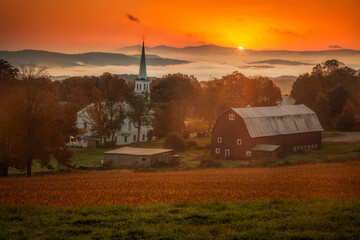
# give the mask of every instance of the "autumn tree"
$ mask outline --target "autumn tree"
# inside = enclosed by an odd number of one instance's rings
[[[153,125],[154,129],[154,135],[158,138],[162,138],[166,137],[169,133],[174,132],[178,132],[176,133],[182,134],[182,133],[184,129],[184,123],[178,115],[179,113],[177,106],[174,102],[170,102],[168,103],[162,103],[157,106],[154,115],[154,121]]]
[[[241,73],[236,71],[219,79],[213,79],[202,83],[203,87],[201,97],[201,104],[199,104],[198,112],[201,113],[202,118],[208,122],[209,130],[210,130],[217,117],[226,110],[231,107],[243,107],[250,105],[254,107],[263,106],[269,106],[276,105],[281,99],[281,93],[279,88],[268,78],[259,76],[255,77],[246,77]]]
[[[298,77],[296,81],[294,82],[291,94],[298,104],[301,103],[313,108],[318,115],[319,115],[323,123],[325,120],[325,115],[327,115],[327,109],[319,106],[327,106],[326,100],[330,108],[330,116],[327,122],[334,124],[341,113],[347,99],[351,99],[351,102],[358,108],[360,108],[360,99],[359,95],[360,83],[360,77],[357,75],[355,70],[336,60],[332,59],[316,65],[311,73],[312,74],[304,74]],[[318,99],[317,96],[321,96]]]
[[[65,144],[67,137],[76,133],[75,120],[74,114],[66,104],[59,104],[55,87],[51,80],[41,76],[45,75],[44,68],[32,63],[28,65],[21,66],[19,75],[21,80],[16,80],[17,75],[17,71],[5,63],[2,67],[1,75],[5,77],[7,82],[17,83],[11,87],[8,83],[5,88],[7,93],[0,96],[6,96],[7,101],[6,107],[1,109],[5,120],[1,123],[5,130],[0,133],[5,142],[4,148],[1,155],[1,160],[3,160],[2,175],[7,175],[7,167],[10,166],[20,169],[27,169],[27,176],[31,176],[32,163],[37,160],[41,165],[51,169],[50,160],[52,155],[61,164],[71,168],[70,159],[71,153],[67,148]]]
[[[103,139],[106,135],[107,135],[108,131],[109,120],[108,113],[105,109],[105,103],[99,100],[93,103],[86,107],[86,109],[80,114],[83,114],[82,118],[83,117],[89,125],[89,129],[93,136],[97,136],[100,140],[99,144],[102,145]]]
[[[175,74],[171,74],[167,75],[162,78],[156,80],[153,84],[151,95],[152,102],[155,104],[174,102],[177,106],[179,114],[180,120],[184,121],[186,117],[188,117],[194,114],[195,107],[197,103],[199,95],[199,91],[201,90],[200,84],[194,76],[190,76],[179,73]]]
[[[219,105],[220,90],[219,85],[216,81],[206,81],[208,82],[204,82],[204,85],[200,96],[201,100],[199,106],[197,107],[197,111],[201,114],[202,118],[203,119],[207,122],[208,126],[209,133],[217,117]]]
[[[356,123],[356,119],[355,116],[358,112],[358,110],[353,102],[352,102],[348,99],[342,109],[341,114],[337,117],[336,121],[337,125],[340,130],[352,130]]]
[[[13,133],[20,140],[18,144],[19,151],[16,153],[18,162],[14,166],[21,169],[26,165],[27,172],[27,176],[31,176],[31,169],[33,161],[38,160],[41,165],[51,169],[50,160],[52,154],[61,165],[70,166],[70,159],[71,153],[67,148],[65,144],[67,137],[76,134],[74,125],[75,125],[74,118],[66,115],[65,105],[59,104],[56,98],[56,93],[50,80],[45,78],[32,78],[23,78],[18,96],[13,100],[17,103],[14,109],[12,119],[17,128]]]
[[[18,83],[17,76],[18,78],[18,70],[5,61],[0,58],[0,176],[8,176],[8,168],[11,161],[12,154],[10,153],[14,151],[14,141],[16,141],[12,132],[12,128],[10,127],[11,121],[10,114],[9,114],[12,103],[10,100],[11,95],[16,91],[16,87]]]
[[[329,101],[325,94],[321,93],[320,92],[316,98],[314,105],[314,110],[317,114],[317,116],[323,127],[327,127],[331,126],[331,110],[330,106]]]
[[[96,79],[88,77],[71,77],[61,81],[58,85],[58,90],[60,99],[59,100],[63,102],[68,102],[74,105],[76,110],[78,111],[82,109],[92,103],[100,100],[101,94],[99,90],[96,86]]]
[[[107,114],[108,118],[107,126],[108,133],[110,133],[110,136],[111,142],[115,142],[115,136],[117,132],[121,131],[122,126],[126,117],[126,113],[124,108],[124,104],[120,102],[115,102],[107,101],[103,104],[105,104],[105,108],[104,109]]]
[[[258,76],[254,77],[248,79],[244,82],[243,93],[245,100],[249,105],[253,107],[268,106],[276,106],[281,100],[281,92],[280,88],[273,84],[273,83],[269,78],[265,77]]]
[[[326,93],[326,97],[328,98],[331,112],[331,116],[334,118],[340,114],[344,105],[345,105],[346,101],[347,100],[349,96],[345,88],[342,84],[339,84],[333,88],[329,89]]]
[[[127,102],[129,105],[129,109],[126,113],[127,116],[133,124],[134,127],[137,128],[137,143],[139,143],[140,137],[141,127],[144,126],[148,126],[151,124],[153,116],[152,105],[149,94],[145,92],[144,92],[140,94],[134,93],[135,92],[129,90],[127,94]]]
[[[291,94],[292,97],[296,100],[296,104],[304,104],[309,107],[312,108],[316,98],[319,92],[323,92],[322,89],[322,85],[321,80],[317,76],[306,73],[306,74],[301,75],[297,78],[292,87]]]
[[[119,102],[124,101],[125,97],[125,94],[128,88],[128,86],[125,80],[115,75],[106,72],[102,74],[99,78],[99,89],[102,96],[102,99],[109,102]]]

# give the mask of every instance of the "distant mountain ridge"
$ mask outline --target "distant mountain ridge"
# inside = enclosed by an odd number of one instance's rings
[[[304,54],[308,55],[319,54],[330,54],[328,53],[339,55],[348,55],[348,54],[352,55],[356,54],[360,55],[360,50],[346,49],[334,49],[311,51],[303,51],[281,50],[256,50],[248,49],[240,50],[237,48],[227,47],[223,47],[211,44],[209,45],[190,46],[184,47],[174,47],[170,46],[162,45],[151,47],[145,47],[146,50],[155,52],[158,51],[181,52],[182,53],[207,53],[211,54],[218,53],[226,54],[238,52],[242,52],[256,54],[268,54],[272,53],[281,54]],[[124,52],[137,51],[137,52],[141,49],[141,45],[132,45],[134,46],[129,46],[115,49],[111,52]]]
[[[239,50],[238,48],[230,47],[223,47],[215,45],[207,45],[180,47],[175,47],[160,45],[161,46],[146,47],[146,53],[151,54],[158,55],[162,57],[168,57],[198,62],[210,62],[223,65],[234,66],[240,67],[240,69],[266,69],[275,68],[276,65],[299,66],[315,66],[315,65],[330,59],[336,59],[343,62],[351,67],[359,68],[360,64],[360,50],[344,49],[332,49],[313,51],[270,50],[255,50],[249,49]],[[113,50],[112,52],[127,54],[133,54],[138,53],[141,49],[141,45],[134,45]],[[288,74],[286,71],[281,74]]]
[[[29,63],[33,61],[41,65],[44,65],[48,67],[58,67],[91,66],[98,66],[117,65],[126,66],[139,64],[139,55],[129,55],[118,53],[97,52],[93,52],[74,54],[69,54],[54,52],[39,50],[21,50],[19,51],[0,51],[0,58],[5,60],[16,66]],[[189,63],[190,61],[168,58],[164,58],[154,55],[149,55],[147,58],[147,65],[152,66],[161,66],[183,64]]]

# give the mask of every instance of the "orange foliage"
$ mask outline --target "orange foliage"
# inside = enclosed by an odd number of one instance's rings
[[[158,202],[176,202],[183,201],[187,202],[215,200],[231,201],[276,198],[300,199],[305,198],[334,198],[351,197],[356,198],[360,197],[360,161],[350,163],[338,163],[314,164],[277,168],[216,169],[172,172],[142,173],[109,171],[39,176],[30,179],[23,177],[4,178],[0,180],[0,204],[21,205],[81,206],[124,203],[137,204],[142,204]]]

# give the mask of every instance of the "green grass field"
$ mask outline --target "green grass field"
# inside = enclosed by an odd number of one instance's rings
[[[0,206],[0,239],[360,239],[360,199],[314,199],[312,200],[268,200],[245,202],[223,202],[193,203],[169,203],[138,206],[125,205],[72,208],[25,206],[14,207]]]
[[[222,168],[253,167],[271,167],[292,165],[325,162],[333,162],[359,160],[360,158],[360,143],[323,143],[322,149],[312,150],[307,149],[300,153],[287,153],[286,156],[275,161],[254,160],[250,162],[237,159],[231,160],[222,159],[217,160]],[[155,171],[182,170],[198,168],[201,159],[210,159],[210,151],[209,147],[210,143],[210,138],[193,138],[186,141],[195,141],[196,145],[182,152],[178,153],[181,158],[181,163],[179,166],[165,167],[158,169],[152,169]],[[103,157],[103,153],[115,148],[101,149],[78,148],[73,150],[72,164],[76,167],[84,167],[88,169],[100,169]],[[162,148],[163,146],[163,140],[158,141],[154,141],[150,143],[144,142],[138,144],[134,143],[127,146],[135,147]],[[39,163],[34,162],[32,169],[34,174],[48,173],[52,172],[45,168],[42,168]],[[64,171],[62,167],[58,165],[56,161],[52,159],[51,163],[54,168],[53,172]],[[26,172],[10,168],[9,173],[12,174],[23,174]]]

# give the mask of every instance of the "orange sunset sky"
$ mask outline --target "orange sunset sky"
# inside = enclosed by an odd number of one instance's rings
[[[222,46],[235,47],[242,46],[246,49],[264,50],[269,49],[304,50],[320,50],[339,47],[353,49],[360,49],[360,0],[300,0],[273,0],[269,1],[257,0],[237,0],[207,1],[185,0],[180,1],[144,0],[140,1],[102,0],[0,0],[0,50],[38,49],[65,52],[108,51],[125,46],[139,44],[141,35],[146,34],[146,42],[147,46],[166,45],[181,47],[192,45],[213,44]]]

